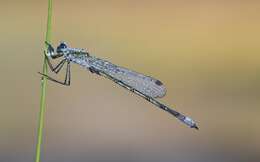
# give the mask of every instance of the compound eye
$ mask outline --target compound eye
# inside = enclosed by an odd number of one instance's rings
[[[67,47],[66,43],[62,42],[59,46],[60,50],[61,49],[67,48]]]
[[[59,46],[58,46],[56,51],[58,52],[56,53],[62,53],[64,50],[65,48],[66,50],[67,46],[65,42],[61,42]]]

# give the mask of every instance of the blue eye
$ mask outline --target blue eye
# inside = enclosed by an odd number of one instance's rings
[[[67,48],[67,45],[66,44],[62,42],[59,46],[58,48],[62,49]]]
[[[61,42],[59,46],[57,48],[57,52],[60,53],[65,49],[67,48],[67,46],[65,42]]]

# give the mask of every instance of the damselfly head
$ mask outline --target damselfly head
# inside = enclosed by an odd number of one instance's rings
[[[58,47],[57,46],[56,52],[60,54],[63,54],[64,52],[67,48],[68,47],[66,43],[65,42],[61,42]]]

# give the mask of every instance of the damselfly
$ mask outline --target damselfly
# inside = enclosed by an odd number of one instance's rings
[[[49,66],[51,70],[57,74],[61,70],[66,62],[66,73],[64,82],[59,81],[47,75],[40,73],[48,79],[57,83],[68,86],[70,85],[71,76],[70,69],[70,62],[78,64],[87,69],[92,73],[102,76],[111,80],[122,87],[140,96],[156,106],[161,109],[168,112],[187,125],[192,128],[198,129],[196,123],[190,118],[172,109],[156,100],[155,98],[160,98],[164,96],[166,92],[166,89],[162,82],[156,79],[128,69],[126,68],[115,65],[105,60],[95,57],[91,55],[84,49],[74,48],[70,48],[65,42],[61,42],[56,49],[56,53],[54,49],[47,41],[46,43],[48,47],[46,52],[44,52]],[[62,59],[55,67],[51,64],[50,59],[54,59],[62,57]]]

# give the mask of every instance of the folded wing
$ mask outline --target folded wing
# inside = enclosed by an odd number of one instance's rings
[[[163,97],[166,93],[166,89],[162,82],[156,79],[149,76],[144,75],[126,68],[115,65],[107,61],[101,59],[95,58],[94,60],[93,58],[92,66],[98,70],[103,72],[123,82],[128,85],[144,94],[153,98],[159,98]]]

